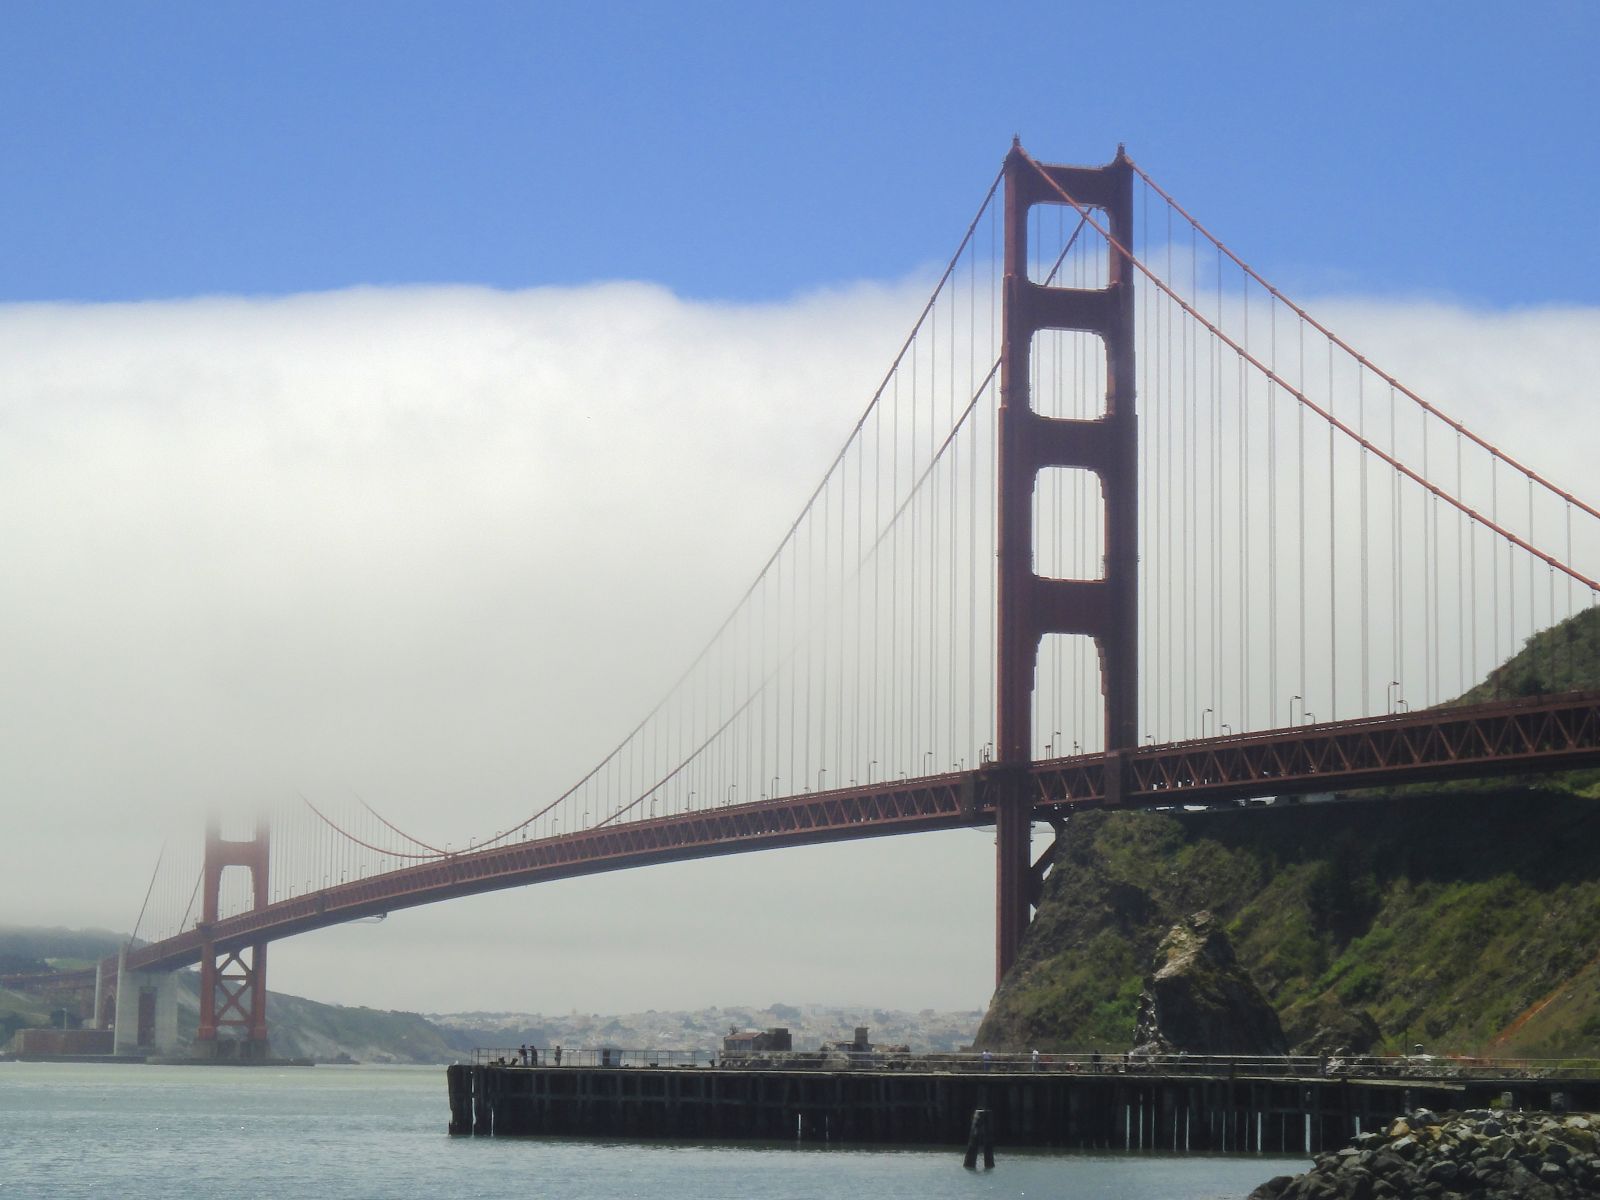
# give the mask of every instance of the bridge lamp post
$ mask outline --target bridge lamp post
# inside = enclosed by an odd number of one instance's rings
[[[872,759],[867,766],[866,775],[866,783],[869,787],[872,782],[872,773],[873,769],[877,764],[877,759]]]
[[[1303,710],[1303,723],[1308,725],[1314,723],[1316,715],[1308,710]]]
[[[931,750],[927,750],[924,755],[925,763],[925,769],[924,774],[931,774],[931,763],[934,752]]]
[[[1303,697],[1297,694],[1290,698],[1289,705],[1289,716],[1287,724],[1292,727],[1295,723],[1293,715],[1294,706],[1297,701],[1301,703],[1303,708]]]
[[[778,798],[780,777],[774,775],[771,785],[771,791],[770,795],[774,799]]]
[[[1228,736],[1231,736],[1233,732],[1231,725],[1228,723],[1223,723],[1219,726],[1222,733]]]
[[[735,801],[735,794],[737,790],[737,783],[733,783],[729,785],[729,805],[733,804]]]
[[[1200,713],[1200,734],[1203,739],[1206,735],[1206,731],[1207,717],[1212,717],[1214,721],[1214,709],[1211,707],[1207,707]]]
[[[1393,713],[1398,711],[1398,690],[1401,686],[1400,681],[1392,679],[1386,687],[1386,707],[1388,712]]]
[[[824,790],[824,777],[826,773],[826,769],[824,766],[823,768],[819,768],[817,782],[817,791],[820,791]]]

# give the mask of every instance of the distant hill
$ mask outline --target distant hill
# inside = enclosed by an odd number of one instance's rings
[[[729,1029],[789,1028],[796,1049],[815,1049],[825,1041],[849,1040],[857,1026],[866,1026],[874,1044],[909,1045],[914,1052],[952,1051],[970,1046],[982,1013],[978,1010],[908,1012],[867,1007],[775,1004],[760,1008],[749,1006],[712,1007],[689,1011],[650,1011],[617,1015],[583,1014],[555,1015],[475,1012],[452,1014],[429,1014],[429,1020],[485,1046],[611,1046],[624,1049],[718,1050]]]
[[[74,969],[91,966],[102,957],[115,954],[127,938],[105,930],[70,930],[63,928],[42,928],[0,925],[0,974],[10,974]]]
[[[269,990],[267,1008],[272,1049],[279,1056],[327,1061],[350,1059],[363,1062],[413,1064],[448,1063],[470,1055],[475,1043],[412,1012],[332,1005]],[[198,1023],[198,972],[184,971],[180,980],[179,1021],[180,1038],[187,1042],[193,1039]]]
[[[1308,1046],[1358,1037],[1361,1013],[1376,1022],[1379,1048],[1512,1055],[1600,1054],[1600,770],[1364,794],[1370,802],[1284,805],[1227,813],[1095,812],[1073,817],[1035,920],[979,1031],[979,1045],[1125,1051],[1132,1043],[1135,1007],[1158,940],[1180,917],[1207,908],[1223,919],[1240,958],[1275,1007],[1291,1040]],[[1590,610],[1537,636],[1463,699],[1480,700],[1600,686],[1600,610]]]
[[[361,1061],[390,1063],[447,1063],[471,1052],[474,1043],[460,1033],[436,1026],[418,1014],[331,1005],[271,991],[267,1002],[273,1049],[283,1057],[304,1057],[325,1061],[346,1057]],[[115,954],[127,939],[109,931],[5,926],[0,927],[0,973],[9,974],[87,968],[106,955]],[[56,1001],[0,989],[0,1050],[6,1046],[17,1029],[50,1025]],[[186,1044],[193,1039],[198,1023],[198,972],[191,970],[179,972],[179,1037]]]
[[[389,1063],[446,1063],[470,1056],[475,1047],[545,1046],[718,1050],[729,1028],[764,1028],[781,1025],[791,1029],[797,1047],[814,1048],[826,1040],[848,1040],[857,1025],[868,1026],[875,1043],[908,1044],[917,1051],[953,1050],[970,1044],[982,1013],[976,1010],[907,1012],[865,1007],[782,1004],[610,1015],[582,1014],[559,1015],[475,1012],[425,1016],[416,1013],[332,1005],[269,991],[268,1013],[273,1051],[285,1057]],[[5,973],[77,968],[118,950],[124,938],[104,931],[0,927],[0,961],[12,963]],[[50,1024],[52,1002],[0,989],[0,1050],[17,1029]],[[198,1023],[198,972],[189,969],[179,975],[179,1034],[185,1043],[193,1039]]]

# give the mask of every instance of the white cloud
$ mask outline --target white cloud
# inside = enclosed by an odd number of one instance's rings
[[[129,926],[166,828],[195,830],[203,803],[354,791],[429,839],[460,841],[527,814],[530,798],[571,780],[631,725],[713,627],[771,549],[875,386],[920,301],[921,285],[861,286],[762,307],[696,304],[635,283],[509,293],[467,288],[364,290],[266,300],[223,298],[116,306],[16,306],[0,310],[0,622],[0,913],[9,921]],[[991,838],[966,831],[663,867],[477,898],[283,943],[273,951],[273,986],[335,1000],[423,1008],[633,1008],[707,1002],[850,1000],[915,1007],[982,1003],[991,986]],[[1373,358],[1558,478],[1587,486],[1600,360],[1600,312],[1484,314],[1426,305],[1340,301],[1317,310]]]

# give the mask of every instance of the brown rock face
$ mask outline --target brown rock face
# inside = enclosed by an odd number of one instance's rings
[[[1147,979],[1140,999],[1135,1034],[1135,1054],[1166,1053],[1260,1055],[1287,1053],[1286,1040],[1276,1013],[1239,963],[1224,930],[1209,912],[1201,911],[1174,926],[1158,946],[1155,972]]]

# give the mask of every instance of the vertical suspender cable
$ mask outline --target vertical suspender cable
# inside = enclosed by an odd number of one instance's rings
[[[1268,452],[1267,457],[1268,476],[1267,493],[1268,685],[1269,718],[1275,720],[1275,709],[1280,697],[1278,670],[1278,587],[1277,560],[1278,536],[1277,513],[1277,463],[1278,441],[1276,431],[1277,394],[1275,381],[1269,376],[1266,391]],[[1274,377],[1277,372],[1276,306],[1269,301],[1269,337],[1268,364]]]
[[[1364,384],[1365,369],[1357,366],[1358,433],[1362,442],[1359,459],[1360,525],[1359,529],[1361,594],[1360,613],[1361,673],[1360,712],[1374,703],[1370,683],[1370,606],[1368,453],[1366,447]],[[1334,378],[1333,347],[1331,341],[1328,345],[1328,368],[1331,393]]]
[[[1297,542],[1298,656],[1298,691],[1304,697],[1310,694],[1306,673],[1306,578],[1305,574],[1306,510],[1306,474],[1305,470],[1304,405],[1296,402],[1297,482],[1297,510],[1298,532]],[[1297,324],[1298,356],[1297,368],[1299,391],[1305,393],[1305,324],[1301,319]],[[1330,567],[1337,554],[1337,543],[1330,540]],[[1336,614],[1332,611],[1333,589],[1330,589],[1330,625],[1336,623]],[[1332,395],[1330,390],[1329,404],[1331,409]],[[1332,442],[1330,426],[1330,454]],[[1330,668],[1336,670],[1336,662]]]
[[[1335,447],[1334,426],[1328,425],[1328,525],[1330,564],[1329,571],[1329,601],[1328,605],[1330,652],[1328,720],[1333,721],[1339,720],[1338,686],[1339,678],[1338,635],[1339,616],[1338,605],[1339,594],[1338,577],[1339,544],[1338,540]],[[1330,377],[1329,398],[1329,413],[1333,412],[1334,389]],[[1304,404],[1300,408],[1303,417]]]

